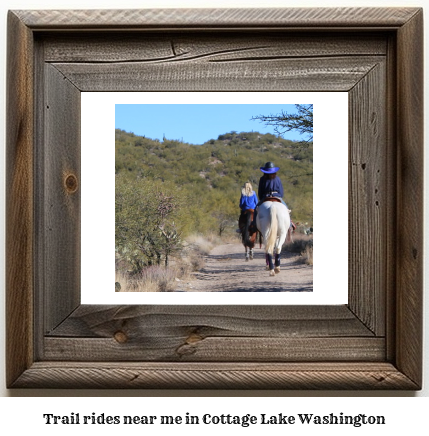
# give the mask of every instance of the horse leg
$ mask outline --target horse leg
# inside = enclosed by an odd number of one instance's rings
[[[253,249],[252,247],[249,251],[250,260],[253,260]]]
[[[270,272],[270,276],[274,276],[275,275],[273,262],[273,258],[271,254],[267,253],[266,255],[268,264],[268,269]]]
[[[248,261],[249,261],[248,247],[245,247],[245,260]]]
[[[280,253],[276,253],[275,256],[275,273],[279,273],[280,271]]]

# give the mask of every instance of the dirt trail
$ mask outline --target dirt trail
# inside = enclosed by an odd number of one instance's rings
[[[313,288],[313,267],[302,263],[299,256],[289,253],[284,248],[281,260],[281,272],[273,277],[269,277],[269,273],[265,269],[265,256],[263,248],[254,248],[254,259],[246,262],[244,256],[244,248],[242,244],[232,244],[232,243],[215,247],[205,259],[206,263],[204,268],[195,274],[195,280],[188,282],[179,282],[176,291],[189,292],[304,292],[311,292]]]

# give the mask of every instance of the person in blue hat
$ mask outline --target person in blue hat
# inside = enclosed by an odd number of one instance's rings
[[[277,197],[287,208],[287,206],[283,199],[284,193],[283,186],[281,180],[277,175],[279,168],[275,166],[273,162],[267,162],[264,167],[260,167],[260,170],[265,174],[260,178],[258,188],[258,195],[259,201],[255,209],[254,218],[250,228],[251,233],[256,231],[256,223],[257,209],[260,204],[268,197]]]

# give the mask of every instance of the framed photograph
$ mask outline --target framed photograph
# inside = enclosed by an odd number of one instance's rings
[[[92,10],[10,11],[8,17],[7,93],[7,185],[6,248],[7,386],[11,388],[224,389],[325,389],[418,390],[422,387],[423,211],[423,11],[418,8],[295,8],[287,9]],[[336,216],[316,231],[330,235],[325,245],[346,239],[348,253],[337,253],[346,263],[345,304],[299,304],[260,302],[209,303],[178,302],[87,303],[82,300],[82,289],[88,286],[88,271],[98,292],[111,293],[114,287],[92,279],[113,273],[109,265],[95,263],[98,249],[87,244],[88,224],[85,203],[89,190],[84,168],[93,166],[90,202],[106,206],[115,188],[103,175],[102,160],[88,158],[87,144],[82,132],[93,118],[95,129],[115,132],[109,117],[103,125],[98,111],[85,111],[84,99],[95,94],[138,93],[143,102],[152,93],[185,97],[188,93],[214,95],[276,94],[278,100],[290,93],[314,93],[327,97],[332,93],[347,94],[347,163],[336,169],[335,155],[324,164],[327,174],[347,174],[338,191],[347,183],[347,233],[340,231],[345,220]],[[329,295],[336,279],[325,276],[319,292]],[[322,199],[327,213],[336,199],[332,192]],[[323,141],[324,155],[336,154]],[[336,190],[335,176],[330,190]]]
[[[348,94],[344,92],[86,92],[82,94],[81,193],[81,304],[148,304],[309,305],[335,305],[348,303],[348,258],[337,253],[348,253]],[[270,160],[275,161],[295,231],[288,235],[279,260],[279,273],[264,272],[266,267],[264,237],[260,242],[258,234],[246,246],[237,230],[240,213],[239,203],[243,184],[248,181],[259,195],[258,182],[263,174],[260,167]],[[279,137],[272,127],[251,118],[256,115],[287,110],[295,115],[297,104],[301,109],[306,102],[311,102],[312,140],[307,143],[307,136],[291,131]],[[166,196],[177,204],[172,213],[162,217],[158,216],[158,199]],[[330,228],[335,216],[335,234],[344,235],[333,243],[331,231],[317,233],[315,245],[313,228]],[[160,218],[173,237],[169,239],[160,230]],[[325,276],[329,276],[329,294],[325,290]],[[115,125],[115,139],[112,129],[106,129],[106,125]],[[100,178],[106,189],[99,193]],[[94,270],[107,272],[94,275]],[[115,234],[119,241],[115,250]],[[325,171],[330,165],[335,171]],[[115,281],[117,292],[111,286]]]

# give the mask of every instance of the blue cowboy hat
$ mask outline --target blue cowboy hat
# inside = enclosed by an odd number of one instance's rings
[[[264,167],[260,167],[260,169],[263,173],[268,174],[276,173],[279,169],[279,167],[275,167],[273,163],[271,162],[267,162]]]

